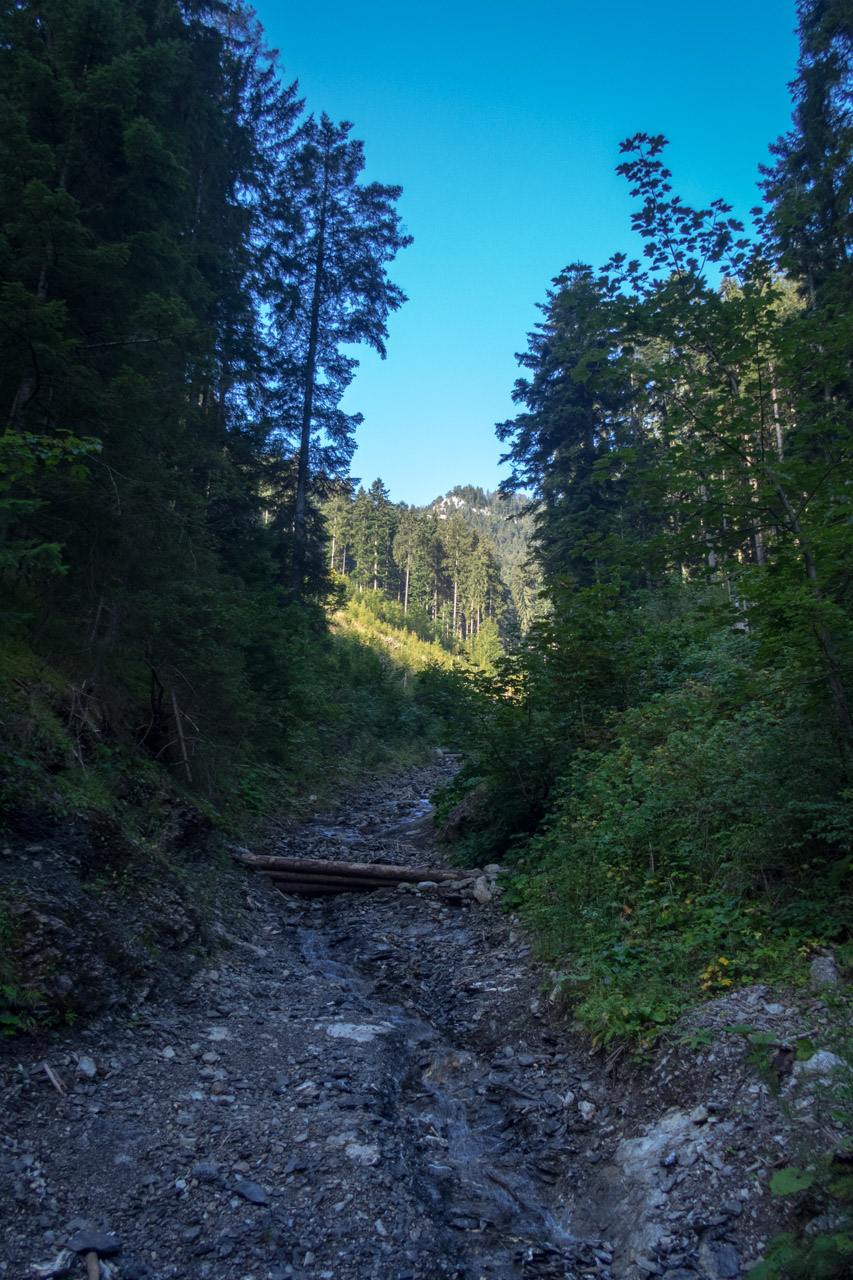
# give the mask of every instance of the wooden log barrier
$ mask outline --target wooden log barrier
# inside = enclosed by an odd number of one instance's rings
[[[443,882],[471,878],[480,873],[461,869],[410,867],[373,863],[369,864],[294,858],[243,855],[240,860],[245,864],[264,872],[283,893],[322,894],[371,891],[382,888],[394,887],[402,883],[416,883],[424,881]]]
[[[284,892],[288,884],[299,884],[310,888],[315,887],[337,892],[368,891],[383,888],[396,888],[401,881],[366,879],[360,877],[349,878],[342,876],[325,877],[321,876],[311,876],[300,873],[285,875],[278,873],[267,873],[271,881]]]
[[[462,869],[430,868],[373,863],[350,863],[317,859],[308,859],[244,855],[242,861],[269,873],[277,871],[327,875],[342,874],[346,876],[360,875],[369,878],[383,878],[399,882],[416,882],[426,880],[442,881],[469,878],[474,872]]]
[[[272,881],[274,887],[284,894],[315,895],[332,895],[348,893],[363,893],[372,892],[382,889],[396,889],[396,884],[385,884],[374,882],[360,881],[342,884],[331,884],[318,879],[311,881],[301,881],[294,879]]]

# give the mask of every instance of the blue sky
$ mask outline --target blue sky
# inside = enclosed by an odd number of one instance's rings
[[[327,0],[314,6],[292,0],[262,0],[256,10],[289,80],[298,79],[308,110],[352,121],[366,148],[366,179],[403,185],[400,212],[416,243],[399,255],[390,274],[411,299],[391,320],[387,360],[365,350],[344,407],[365,414],[352,471],[368,484],[381,475],[395,500],[423,504],[460,482],[495,488],[502,474],[493,424],[515,414],[510,392],[519,371],[513,354],[524,348],[552,276],[577,259],[599,266],[618,250],[638,254],[629,229],[631,203],[625,181],[614,174],[620,140],[638,131],[666,134],[676,190],[695,204],[723,196],[744,219],[757,200],[757,165],[768,157],[768,144],[790,126],[791,107],[787,85],[796,71],[795,0],[716,0],[712,5],[670,0],[512,4],[439,0]]]

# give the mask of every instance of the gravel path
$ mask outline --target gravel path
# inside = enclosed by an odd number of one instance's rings
[[[101,1240],[101,1280],[428,1280],[432,1277],[580,1277],[726,1280],[744,1273],[776,1222],[776,1206],[765,1191],[769,1168],[783,1160],[791,1137],[777,1102],[746,1061],[741,1037],[721,1035],[717,1051],[661,1050],[654,1062],[617,1074],[558,1021],[520,924],[493,902],[476,902],[469,887],[406,889],[314,900],[280,895],[259,872],[246,872],[240,914],[218,925],[218,948],[160,1003],[155,990],[133,1015],[113,1013],[29,1047],[25,1038],[4,1046],[0,1064],[0,1220],[4,1277],[86,1276],[82,1250],[96,1231],[121,1247],[113,1257]],[[337,813],[280,835],[274,851],[302,856],[436,864],[427,795],[448,765],[442,762],[349,795]],[[820,1015],[757,990],[738,994],[755,1019],[789,1037],[799,1020]],[[737,1021],[738,1009],[724,1009],[717,1020]]]

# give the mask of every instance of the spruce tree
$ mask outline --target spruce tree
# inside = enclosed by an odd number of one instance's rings
[[[800,56],[794,86],[794,127],[770,147],[776,159],[772,165],[762,167],[764,191],[771,207],[765,224],[781,267],[802,282],[813,307],[836,296],[849,307],[853,290],[853,122],[850,105],[853,94],[853,13],[847,0],[799,0]]]
[[[407,299],[403,291],[388,278],[387,267],[398,251],[412,241],[402,230],[395,205],[401,193],[400,187],[358,181],[364,166],[363,143],[350,138],[351,123],[334,124],[324,113],[318,121],[311,117],[300,130],[299,145],[284,167],[274,194],[281,238],[267,265],[271,349],[276,353],[271,402],[278,429],[297,446],[297,472],[293,522],[292,589],[297,596],[303,591],[308,544],[307,517],[312,475],[320,470],[330,475],[345,475],[354,451],[354,434],[362,415],[344,413],[339,403],[359,364],[343,347],[366,342],[384,358],[388,316]]]

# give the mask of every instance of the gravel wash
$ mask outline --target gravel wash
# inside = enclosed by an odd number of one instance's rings
[[[742,1275],[773,1223],[774,1208],[755,1181],[765,1144],[777,1161],[785,1132],[777,1106],[739,1058],[721,1056],[697,1074],[685,1048],[675,1089],[672,1057],[616,1075],[613,1061],[593,1054],[557,1015],[520,923],[502,911],[494,868],[482,868],[478,901],[469,881],[315,899],[281,895],[260,872],[246,871],[240,913],[214,927],[219,945],[173,993],[152,993],[135,1014],[106,1013],[83,1028],[6,1042],[0,1049],[0,1274],[6,1280],[87,1275],[82,1245],[101,1234],[100,1280],[428,1280],[432,1277],[635,1280],[655,1274],[674,1280],[721,1280]],[[428,794],[453,763],[438,763],[352,792],[335,813],[281,832],[262,852],[434,866],[447,856],[434,848]],[[732,1113],[729,1077],[719,1078],[720,1063],[741,1082],[752,1111]]]

